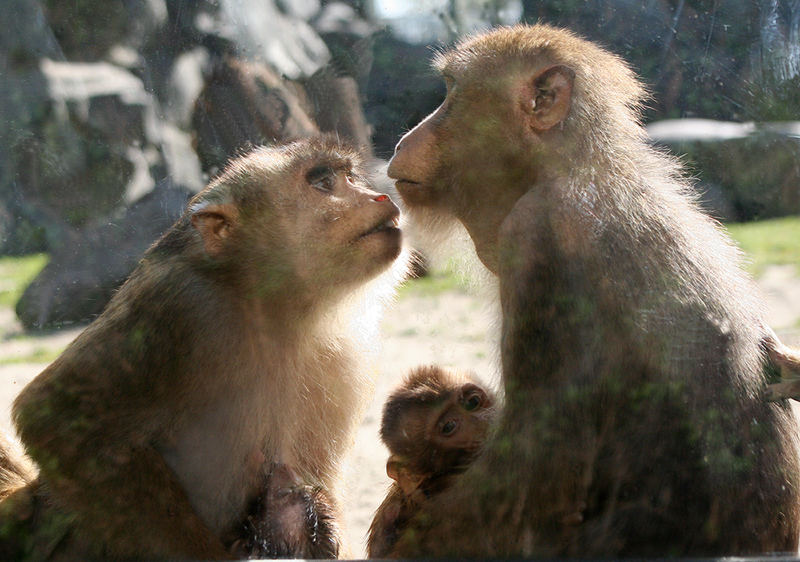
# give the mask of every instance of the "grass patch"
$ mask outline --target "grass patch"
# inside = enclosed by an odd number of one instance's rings
[[[399,299],[409,295],[418,296],[437,296],[447,292],[455,291],[464,292],[469,292],[469,282],[460,274],[456,271],[455,266],[447,265],[443,269],[429,270],[427,275],[423,277],[407,281],[399,288],[398,295]]]
[[[800,223],[800,217],[794,216],[748,223],[729,224],[725,227],[746,254],[748,259],[747,268],[753,275],[758,276],[762,274],[766,266],[791,264],[795,266],[798,275],[800,275]]]
[[[0,257],[0,306],[14,306],[26,287],[48,262],[48,256],[44,254],[35,254],[21,257]]]
[[[42,347],[37,347],[28,354],[16,356],[0,358],[0,366],[25,363],[51,363],[62,353],[63,348],[54,349]]]
[[[761,275],[768,265],[794,265],[797,275],[800,276],[800,215],[745,223],[729,223],[724,226],[731,236],[746,254],[745,267],[751,274],[757,277]],[[431,270],[427,276],[406,282],[401,286],[398,296],[401,298],[408,295],[421,296],[437,296],[450,291],[470,292],[470,284],[458,272],[456,264],[448,264],[443,269]]]

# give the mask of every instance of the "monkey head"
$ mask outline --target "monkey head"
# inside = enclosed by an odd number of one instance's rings
[[[398,209],[388,196],[374,191],[367,179],[357,153],[327,138],[305,140],[278,147],[260,147],[230,163],[217,179],[190,203],[190,220],[202,242],[201,257],[218,269],[248,270],[252,288],[263,295],[283,290],[294,297],[312,291],[317,302],[327,291],[344,292],[385,270],[399,254],[401,249]]]
[[[495,399],[492,394],[463,375],[454,374],[434,366],[415,369],[400,387],[391,394],[384,407],[381,429],[381,437],[391,453],[386,467],[388,475],[395,480],[406,495],[411,495],[424,481],[457,473],[465,469],[479,451],[485,440],[495,412]]]
[[[424,222],[423,230],[430,230],[431,218],[451,217],[461,222],[470,234],[480,259],[494,273],[497,267],[496,242],[498,229],[518,199],[535,186],[539,189],[571,171],[576,161],[583,162],[592,151],[591,144],[602,141],[609,121],[620,130],[620,108],[631,109],[644,94],[632,74],[616,58],[571,34],[542,25],[501,28],[464,41],[450,51],[440,54],[434,63],[447,84],[447,95],[440,106],[399,141],[388,170],[413,219]],[[596,68],[612,68],[601,81]]]

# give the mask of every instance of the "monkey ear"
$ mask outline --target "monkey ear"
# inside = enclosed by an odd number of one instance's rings
[[[221,204],[208,204],[200,206],[192,212],[191,219],[192,224],[201,236],[207,254],[213,257],[219,255],[224,247],[224,241],[231,233],[239,213],[234,204],[226,203]]]
[[[426,476],[414,473],[408,469],[405,463],[397,459],[397,456],[391,455],[387,463],[387,475],[396,482],[406,496],[410,496],[414,492],[415,492]]]
[[[570,110],[573,85],[575,73],[572,69],[562,65],[554,65],[543,70],[534,76],[532,80],[531,98],[529,102],[531,109],[531,127],[536,131],[546,131],[562,122],[567,116]]]

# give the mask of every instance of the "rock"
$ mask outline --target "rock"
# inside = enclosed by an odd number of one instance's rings
[[[320,131],[334,133],[351,144],[361,147],[367,155],[371,154],[370,128],[364,115],[361,104],[361,96],[355,79],[350,76],[338,76],[332,71],[322,70],[310,78],[301,82],[309,99],[311,113]]]
[[[654,142],[670,148],[672,152],[679,155],[699,180],[697,187],[703,205],[710,214],[722,220],[745,221],[800,213],[800,122],[762,123],[735,123],[698,119],[684,119],[652,123],[646,128]]]
[[[276,7],[283,13],[294,18],[307,21],[320,11],[320,0],[276,0]]]
[[[298,90],[289,87],[265,64],[246,61],[231,57],[227,57],[216,65],[196,103],[192,121],[195,134],[195,146],[204,170],[210,175],[224,165],[228,158],[249,145],[285,141],[319,133],[317,127],[302,108]]]
[[[204,71],[209,63],[209,55],[205,49],[197,47],[178,56],[175,60],[168,78],[164,94],[165,100],[163,107],[164,116],[184,130],[189,130],[191,123],[191,117],[195,102],[199,96],[204,86]]]
[[[133,2],[122,0],[74,0],[67,2],[60,0],[44,0],[45,14],[65,56],[70,60],[83,61],[96,61],[102,59],[115,44],[125,43],[136,49],[140,48],[154,31],[162,26],[167,18],[167,10],[164,0],[141,0]]]
[[[0,26],[0,122],[0,213],[0,254],[17,254],[32,251],[41,251],[47,244],[45,230],[31,217],[26,215],[18,199],[21,190],[15,175],[15,146],[32,136],[27,127],[33,117],[34,109],[46,99],[46,82],[38,68],[39,57],[60,57],[60,48],[47,22],[40,2],[36,0],[8,0],[4,5],[5,12],[13,15],[13,25]]]
[[[6,25],[0,26],[0,68],[4,70],[26,64],[35,64],[40,57],[59,58],[62,52],[57,40],[48,23],[41,3],[37,0],[4,0],[3,9],[7,15],[13,15],[13,25]]]
[[[342,2],[334,1],[326,4],[321,12],[312,22],[314,28],[322,37],[331,53],[331,63],[325,70],[355,78],[361,91],[365,90],[373,62],[373,36],[379,28],[375,25],[360,17],[354,8]]]
[[[375,35],[374,63],[365,94],[364,110],[368,121],[373,126],[372,139],[375,154],[382,158],[390,158],[400,137],[418,123],[441,103],[445,96],[446,90],[443,80],[432,71],[429,64],[431,52],[427,45],[413,45],[397,39],[387,32],[382,32]]]
[[[16,306],[16,313],[25,328],[31,330],[57,329],[71,324],[88,322],[101,312],[113,293],[129,275],[146,249],[180,217],[191,194],[189,190],[164,181],[142,199],[128,208],[120,218],[109,218],[102,225],[73,233],[69,242],[51,254],[50,262],[26,289]]]
[[[161,159],[155,144],[153,101],[138,78],[126,71],[106,63],[66,63],[42,59],[37,70],[11,75],[1,96],[17,98],[21,116],[8,144],[0,148],[0,158],[7,163],[10,173],[0,185],[0,194],[15,194],[21,207],[31,206],[54,214],[73,227],[79,228],[93,219],[108,214],[123,201],[133,201],[151,189],[154,183],[148,170]]]
[[[165,160],[169,178],[175,183],[186,187],[193,192],[199,192],[205,185],[203,172],[198,158],[192,145],[191,135],[168,123],[164,123],[161,127],[162,151]]]
[[[328,62],[330,55],[324,42],[304,20],[282,12],[274,1],[266,0],[220,0],[219,25],[214,32],[219,35],[228,39],[236,45],[238,54],[246,59],[267,63],[280,74],[292,79],[312,75]]]

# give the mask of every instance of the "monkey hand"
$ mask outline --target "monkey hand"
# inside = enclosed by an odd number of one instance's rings
[[[580,525],[582,522],[583,524],[584,517],[583,513],[587,507],[586,502],[581,502],[578,506],[577,510],[564,516],[561,520],[562,525],[569,527]]]
[[[768,362],[765,368],[769,371],[775,371],[779,378],[779,382],[768,385],[763,396],[768,401],[776,401],[787,398],[800,399],[800,351],[792,349],[784,345],[770,329],[768,334],[762,341],[762,345],[767,354]]]

